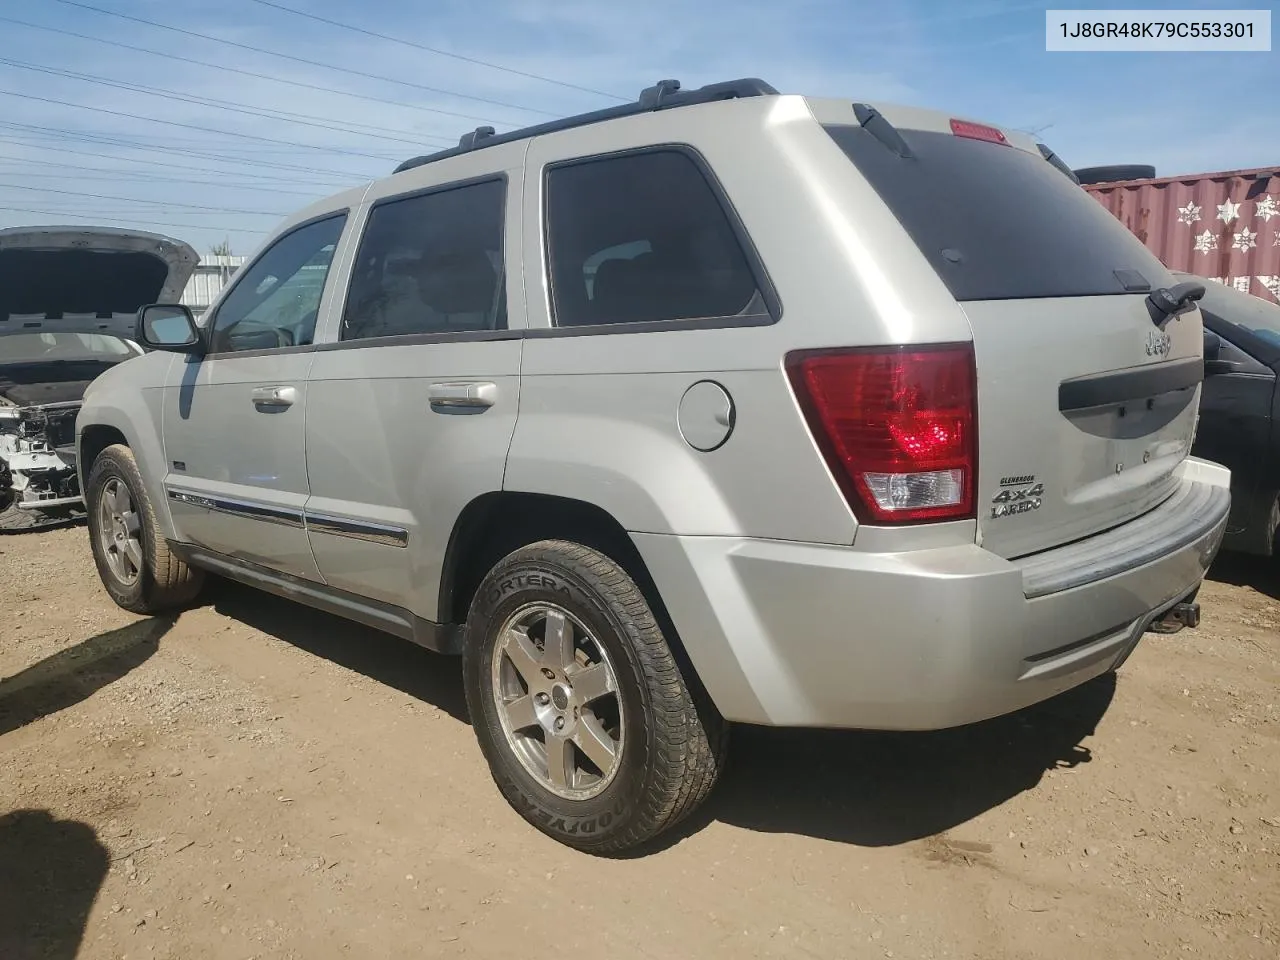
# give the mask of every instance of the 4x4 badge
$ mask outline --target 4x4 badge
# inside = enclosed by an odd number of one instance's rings
[[[1001,478],[1001,490],[992,498],[991,519],[998,519],[1030,512],[1040,508],[1044,491],[1043,482],[1037,482],[1034,475]]]

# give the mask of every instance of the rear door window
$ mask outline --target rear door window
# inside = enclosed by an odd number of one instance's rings
[[[546,224],[555,324],[561,327],[733,317],[767,313],[753,269],[726,209],[695,160],[681,150],[662,149],[575,162],[549,169],[546,180]]]
[[[892,211],[958,301],[1111,295],[1144,291],[1170,282],[1165,268],[1113,215],[1043,158],[1017,148],[944,133],[900,130],[915,158],[902,159],[860,126],[832,125],[827,131]]]
[[[504,236],[505,180],[495,179],[380,201],[372,208],[355,262],[343,319],[341,339],[352,340],[427,334],[454,334],[505,329]]]

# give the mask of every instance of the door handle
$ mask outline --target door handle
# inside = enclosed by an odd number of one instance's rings
[[[297,389],[292,386],[265,386],[254,388],[251,393],[252,401],[256,407],[261,407],[277,409],[290,407],[297,399]]]
[[[497,401],[498,388],[496,383],[484,381],[432,383],[427,391],[432,408],[491,408]]]

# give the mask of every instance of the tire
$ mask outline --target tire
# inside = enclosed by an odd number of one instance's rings
[[[465,689],[473,726],[495,782],[506,800],[533,826],[566,845],[595,854],[616,854],[641,845],[683,820],[707,798],[724,764],[728,727],[697,685],[686,682],[654,615],[636,584],[617,563],[593,549],[565,541],[543,541],[517,550],[498,563],[479,586],[469,612],[463,656]],[[553,782],[549,748],[567,737],[568,774]],[[570,657],[551,654],[561,616],[571,634]],[[601,664],[613,675],[613,687],[597,699],[588,699],[601,689]],[[511,641],[511,625],[526,626],[530,648]],[[600,750],[601,732],[614,744],[613,755]],[[561,738],[553,734],[558,719],[568,723]],[[517,661],[536,676],[534,684],[527,681]],[[591,765],[584,743],[601,762]],[[549,679],[537,667],[549,669],[556,677]],[[538,693],[549,698],[539,707]]]
[[[115,444],[102,451],[92,465],[84,494],[92,553],[103,585],[118,606],[135,613],[150,614],[190,604],[200,593],[205,575],[173,557],[157,524],[154,511],[132,452],[127,446]],[[129,509],[117,511],[103,502],[111,495],[118,506],[125,506],[121,491],[127,495]],[[136,542],[136,551],[121,545],[130,540]],[[123,540],[117,537],[118,533],[127,533]],[[122,519],[113,519],[117,512]]]

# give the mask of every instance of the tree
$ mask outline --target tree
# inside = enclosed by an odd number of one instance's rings
[[[225,239],[221,242],[214,245],[211,249],[212,256],[232,256],[233,254],[229,239]]]

